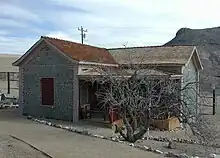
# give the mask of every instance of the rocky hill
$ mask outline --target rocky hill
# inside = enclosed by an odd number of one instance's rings
[[[198,51],[202,61],[204,69],[200,76],[202,90],[207,91],[211,91],[211,90],[213,83],[217,86],[216,87],[220,89],[220,78],[214,76],[220,76],[220,27],[216,27],[214,28],[198,29],[182,28],[177,32],[175,37],[172,40],[165,44],[166,45],[193,45],[197,46]]]

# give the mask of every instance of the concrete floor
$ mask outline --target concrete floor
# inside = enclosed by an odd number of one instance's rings
[[[120,158],[158,158],[163,156],[148,152],[142,151],[125,145],[112,142],[95,138],[84,136],[59,129],[40,124],[34,122],[21,117],[17,114],[16,110],[0,110],[0,135],[12,135],[17,137],[25,141],[48,154],[55,158],[74,158],[72,157],[81,158],[92,158],[96,157],[105,158],[115,157]]]

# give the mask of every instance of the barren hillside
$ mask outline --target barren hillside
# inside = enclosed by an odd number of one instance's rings
[[[220,76],[220,27],[214,27],[216,28],[196,29],[182,28],[177,32],[175,37],[172,40],[165,44],[166,45],[193,45],[197,46],[203,65],[204,69],[200,76],[201,80],[201,88],[205,91],[211,91],[211,89],[214,82],[217,85],[215,86],[220,88],[220,78],[214,76]]]

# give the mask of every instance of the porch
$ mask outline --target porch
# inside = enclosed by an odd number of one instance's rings
[[[96,124],[102,123],[104,124],[108,124],[110,123],[108,115],[108,110],[103,104],[100,98],[97,97],[97,92],[101,89],[101,85],[96,82],[92,82],[87,80],[80,79],[79,84],[79,120],[89,121],[90,122]]]
[[[117,116],[117,114],[109,109],[106,109],[104,105],[103,104],[101,99],[97,97],[96,93],[103,89],[103,85],[104,86],[106,86],[104,88],[108,88],[108,85],[104,85],[96,82],[91,82],[96,80],[93,79],[95,78],[93,77],[98,78],[100,77],[98,73],[93,71],[91,70],[93,69],[86,68],[81,70],[78,75],[79,79],[79,120],[89,120],[93,122],[100,122],[109,124],[119,119]],[[181,81],[180,79],[182,76],[178,74],[171,74],[155,70],[147,69],[142,69],[138,71],[138,72],[140,76],[148,76],[152,77],[153,80],[159,80],[156,78],[161,77],[166,77],[166,76],[171,79],[174,80],[174,83],[179,83],[177,84],[180,88],[181,86]],[[133,74],[133,71],[125,71],[123,75],[127,75],[125,76],[128,77],[132,74]]]

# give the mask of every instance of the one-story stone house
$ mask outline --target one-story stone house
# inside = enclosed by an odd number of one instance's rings
[[[149,47],[135,48],[128,48],[110,49],[100,48],[92,46],[80,44],[73,42],[47,37],[41,37],[23,56],[13,63],[14,66],[19,66],[19,104],[22,110],[23,114],[26,114],[38,117],[42,117],[66,120],[77,122],[80,118],[80,106],[84,104],[91,104],[91,108],[98,109],[98,101],[95,95],[96,89],[89,83],[85,81],[87,77],[92,75],[91,69],[96,66],[99,65],[110,67],[115,67],[122,66],[126,68],[127,61],[129,61],[128,57],[132,57],[133,59],[143,53],[148,54],[144,59],[143,65],[156,65],[157,69],[166,72],[171,72],[174,74],[183,75],[183,81],[188,74],[195,81],[199,81],[199,71],[203,69],[196,48],[192,46]],[[132,54],[128,52],[132,50]]]

